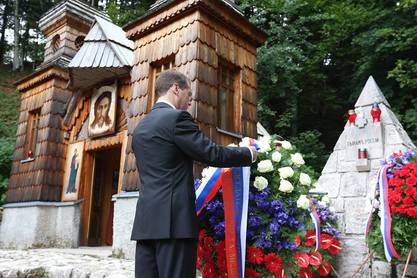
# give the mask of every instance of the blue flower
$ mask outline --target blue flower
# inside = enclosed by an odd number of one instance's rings
[[[248,219],[248,228],[256,228],[260,226],[261,224],[261,218],[259,216],[255,215],[250,215]]]
[[[279,235],[280,225],[277,221],[276,219],[273,219],[269,225],[269,228],[273,236],[274,235]]]
[[[221,222],[220,222],[216,225],[214,225],[214,234],[216,239],[220,240],[224,239],[225,235],[225,222],[223,221]]]

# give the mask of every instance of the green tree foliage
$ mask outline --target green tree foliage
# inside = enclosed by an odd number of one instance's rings
[[[306,155],[315,158],[321,169],[324,165],[326,154],[332,149],[345,124],[347,111],[352,108],[370,74],[374,77],[412,139],[417,142],[417,114],[416,110],[417,98],[417,52],[412,49],[416,45],[417,31],[415,22],[417,13],[417,1],[368,1],[296,0],[292,1],[276,0],[242,0],[238,2],[251,21],[267,33],[268,39],[265,45],[258,49],[258,116],[260,121],[269,131],[297,141],[297,145],[306,150]],[[327,146],[324,153],[321,142]],[[304,134],[309,134],[307,139]]]
[[[3,87],[16,77],[10,74],[9,69],[2,67],[0,69],[2,73],[0,76],[0,102],[3,106],[0,110],[0,205],[3,204],[8,183],[8,179],[11,169],[11,164],[16,138],[16,132],[19,113],[20,101],[20,97],[18,93],[10,90],[8,87]]]
[[[105,9],[112,20],[117,25],[121,26],[127,23],[136,19],[144,14],[149,10],[151,4],[155,2],[154,0],[129,1],[125,0],[110,0],[107,4]]]
[[[347,110],[352,108],[368,77],[372,74],[410,136],[416,143],[417,139],[417,52],[415,48],[417,41],[417,0],[394,1],[390,0],[291,0],[236,0],[248,18],[267,33],[268,39],[264,46],[260,47],[257,54],[258,88],[258,118],[270,133],[275,133],[296,142],[309,164],[320,170],[323,166],[345,124]],[[43,56],[43,45],[36,39],[41,36],[37,26],[37,19],[59,0],[19,0],[22,27],[21,34],[22,49],[26,60],[39,63]],[[108,13],[115,24],[122,25],[136,19],[147,11],[154,0],[84,0]],[[13,0],[0,0],[0,27],[13,28]],[[2,161],[8,152],[5,148],[0,155]],[[0,128],[3,137],[3,133],[11,129],[7,126]],[[0,49],[8,49],[8,45],[2,47],[0,42]],[[0,55],[7,58],[2,50]]]

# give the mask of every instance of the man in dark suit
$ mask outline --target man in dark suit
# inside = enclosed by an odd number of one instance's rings
[[[132,145],[136,159],[140,177],[140,188],[131,240],[137,240],[135,271],[136,277],[145,278],[196,278],[196,251],[199,227],[195,209],[195,197],[193,171],[193,161],[199,161],[212,166],[222,167],[243,166],[249,165],[256,160],[257,154],[255,148],[226,147],[217,145],[201,132],[191,116],[186,110],[191,103],[191,92],[189,79],[184,75],[175,71],[165,71],[157,78],[155,92],[158,99],[151,112],[142,119],[134,131]]]

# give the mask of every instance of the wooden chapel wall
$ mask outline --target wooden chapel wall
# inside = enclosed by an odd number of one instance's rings
[[[131,76],[132,84],[132,97],[128,117],[128,139],[122,185],[122,190],[129,191],[137,190],[139,186],[139,176],[132,147],[132,134],[136,126],[148,110],[148,101],[150,97],[151,63],[175,56],[175,65],[178,70],[188,76],[192,81],[193,99],[192,106],[189,111],[197,121],[204,133],[220,144],[227,144],[239,141],[235,138],[216,131],[217,120],[217,72],[219,57],[241,68],[241,90],[242,98],[240,128],[242,136],[256,136],[256,75],[255,71],[256,57],[256,48],[243,40],[220,24],[212,21],[198,11],[187,15],[175,22],[165,26],[141,37],[136,40],[134,51],[135,58]],[[152,20],[156,21],[174,10]],[[181,4],[171,9],[181,9]],[[133,30],[127,34],[137,32],[138,31]],[[142,27],[147,25],[146,21]]]
[[[18,90],[22,92],[19,121],[16,136],[16,142],[15,149],[12,161],[12,168],[7,195],[7,202],[36,201],[34,200],[51,201],[60,201],[66,153],[66,145],[63,138],[62,115],[65,105],[72,93],[65,89],[68,79],[68,75],[66,71],[58,68],[52,68],[47,71],[37,75],[18,85]],[[35,160],[21,164],[21,161],[27,158],[25,152],[26,137],[29,112],[40,108],[40,119],[38,129],[37,146],[37,150],[34,154]]]

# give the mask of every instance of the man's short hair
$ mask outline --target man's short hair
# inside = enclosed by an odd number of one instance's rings
[[[189,79],[183,74],[177,71],[173,70],[166,70],[168,71],[163,71],[158,77],[156,80],[155,91],[157,97],[159,97],[165,95],[166,93],[173,84],[179,84],[177,85],[181,88],[179,89],[185,89],[189,87]]]

